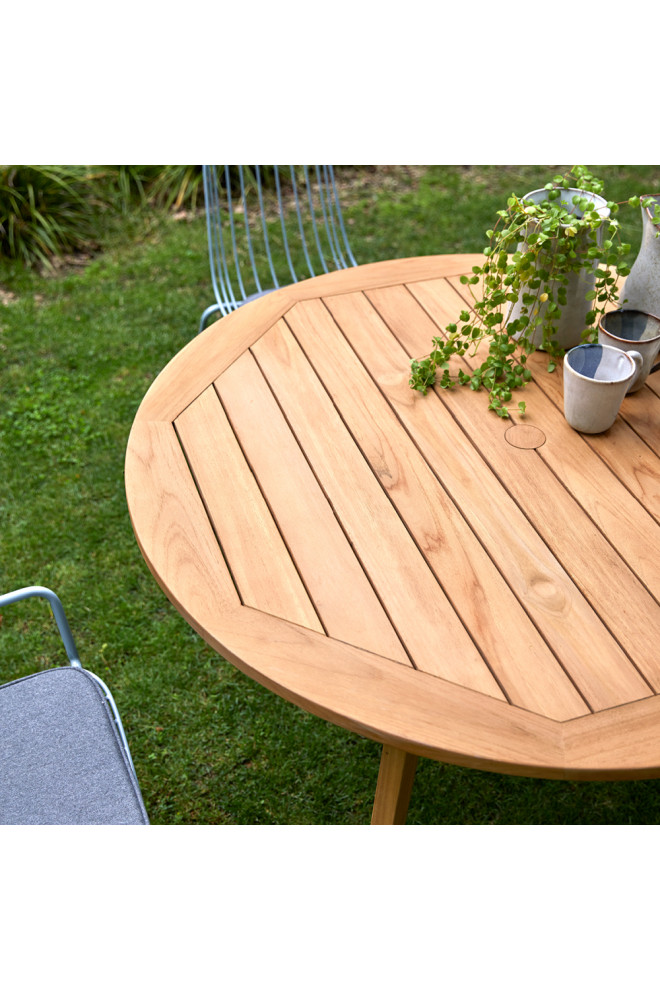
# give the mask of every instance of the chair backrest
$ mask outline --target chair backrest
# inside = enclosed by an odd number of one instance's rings
[[[341,208],[333,167],[329,165],[303,166],[205,166],[203,172],[209,257],[215,302],[204,311],[200,323],[201,331],[212,314],[225,315],[249,300],[284,285],[336,269],[346,268],[357,264],[350,247]]]
[[[0,608],[26,598],[41,597],[49,600],[69,661],[70,666],[52,668],[0,685],[0,824],[149,824],[128,744],[116,704],[104,681],[82,667],[64,610],[58,597],[46,587],[34,586],[0,596]]]

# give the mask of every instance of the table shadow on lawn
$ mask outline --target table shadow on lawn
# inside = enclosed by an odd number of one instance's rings
[[[419,763],[409,809],[407,824],[564,825],[648,825],[660,823],[660,780],[651,780],[606,782],[560,781],[510,776],[449,766],[422,759]]]

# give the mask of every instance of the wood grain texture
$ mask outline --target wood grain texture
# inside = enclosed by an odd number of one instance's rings
[[[404,751],[388,746],[383,746],[379,774],[371,821],[372,825],[394,825],[405,824],[418,758]]]
[[[370,376],[378,364],[377,346],[362,365],[321,301],[312,301],[292,308],[285,319],[309,357],[346,424],[400,515],[460,618],[476,642],[510,701],[557,718],[581,714],[587,709],[500,572],[441,483],[445,470],[441,464],[436,475],[416,445],[412,444],[399,419]],[[327,300],[330,309],[344,326],[370,327],[363,309],[348,311],[354,296],[344,296]],[[444,423],[443,446],[452,451],[462,440],[460,428],[451,420]],[[529,673],[543,670],[543,677]]]
[[[128,444],[125,469],[127,497],[132,524],[141,550],[152,572],[180,612],[200,631],[216,612],[238,606],[239,598],[193,480],[172,424],[144,421],[140,416],[133,425]]]
[[[418,668],[456,679],[467,686],[503,698],[503,693],[407,529],[385,493],[302,351],[286,326],[281,322],[252,349],[318,478],[401,638]]]
[[[329,635],[406,664],[411,664],[406,652],[324,493],[253,357],[247,352],[216,381],[216,387],[253,473],[257,477],[265,498],[323,624]],[[350,591],[351,607],[347,607],[347,587]]]
[[[252,610],[245,608],[216,615],[206,631],[208,641],[258,682],[310,712],[374,740],[414,754],[481,769],[561,778],[565,775],[562,723],[515,707],[501,700],[392,661],[386,661],[355,647]]]
[[[237,441],[214,389],[210,386],[176,418],[175,425],[190,467],[239,592],[244,604],[321,631],[322,626],[261,491]]]
[[[580,445],[586,472],[590,456],[599,460],[577,433],[571,429],[553,405],[545,406],[545,397],[535,382],[525,389],[527,408],[525,422],[543,429],[547,437],[546,444],[533,451],[520,450],[505,444],[502,436],[508,424],[494,416],[484,416],[485,406],[478,407],[464,388],[452,395],[453,410],[470,436],[477,438],[481,452],[508,492],[600,618],[600,630],[590,623],[588,667],[577,682],[595,708],[603,708],[645,696],[658,681],[658,658],[648,638],[649,615],[660,619],[657,603],[634,572],[629,561],[620,555],[580,503],[580,493],[571,493],[547,464],[550,450],[556,445],[560,458],[562,449]],[[443,312],[448,288],[440,283],[423,288],[416,286],[413,291],[423,293],[426,311],[434,313],[434,297],[439,301],[438,314]],[[618,490],[620,482],[609,472],[598,493],[591,495],[592,504],[603,503]]]
[[[396,760],[386,760],[379,800],[386,820],[402,818],[416,755],[476,768],[557,778],[614,779],[660,775],[660,661],[656,649],[660,627],[660,567],[656,557],[660,516],[660,385],[654,381],[625,401],[615,426],[604,435],[587,438],[572,431],[564,421],[560,374],[548,375],[542,355],[529,359],[535,379],[526,391],[527,415],[505,422],[487,411],[487,395],[462,388],[420,396],[407,386],[411,358],[421,356],[470,298],[458,277],[480,261],[478,255],[395,260],[322,276],[270,294],[213,325],[175,356],[146,395],[133,425],[126,458],[127,499],[138,543],[157,580],[186,619],[219,653],[262,684],[305,709],[380,742]],[[524,424],[527,442],[507,442],[507,429]]]

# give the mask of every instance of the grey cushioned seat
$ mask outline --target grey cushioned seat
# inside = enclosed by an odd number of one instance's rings
[[[97,679],[80,667],[71,666],[50,669],[0,686],[0,824],[149,824],[148,819],[134,771],[120,739],[112,714]]]

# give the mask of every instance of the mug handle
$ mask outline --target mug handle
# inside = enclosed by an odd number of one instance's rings
[[[634,362],[636,367],[636,372],[631,383],[628,388],[628,393],[635,386],[642,372],[643,358],[639,351],[631,350],[627,352]]]

